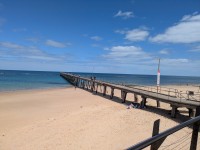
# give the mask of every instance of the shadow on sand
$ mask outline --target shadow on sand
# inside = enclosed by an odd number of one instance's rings
[[[134,108],[136,109],[140,109],[141,111],[145,111],[161,115],[162,116],[172,120],[178,123],[181,123],[186,121],[190,119],[191,119],[188,115],[188,111],[180,110],[178,110],[176,117],[177,118],[172,118],[170,114],[172,112],[169,110],[167,110],[163,108],[154,106],[148,106],[148,101],[147,99],[147,104],[146,108],[141,109],[139,108]],[[90,92],[91,94],[99,96],[111,101],[128,106],[129,105],[134,101],[126,100],[126,102],[124,103],[122,103],[122,99],[119,97],[113,96],[112,100],[111,98],[110,100],[110,95],[105,94],[107,95],[104,96],[101,92],[97,92],[97,94],[95,90],[93,93],[90,89],[86,90],[88,89],[84,89],[80,88],[83,90]]]

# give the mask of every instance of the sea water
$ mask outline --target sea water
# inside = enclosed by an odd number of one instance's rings
[[[60,72],[56,72],[34,71],[18,71],[0,70],[0,91],[14,91],[18,90],[35,89],[57,88],[63,87],[67,87],[71,86],[68,82],[61,77],[60,76]],[[91,76],[95,76],[97,80],[100,80],[118,84],[139,85],[156,85],[156,75],[142,75],[122,74],[118,74],[98,73],[72,73],[74,74],[90,78]],[[200,85],[200,77],[177,76],[167,76],[161,75],[161,85],[184,85],[189,84],[196,85]]]

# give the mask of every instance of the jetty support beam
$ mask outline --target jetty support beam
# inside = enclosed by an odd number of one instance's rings
[[[160,123],[160,119],[159,119],[155,121],[153,127],[152,137],[153,137],[159,134]],[[150,150],[158,150],[159,148],[166,138],[166,137],[163,138],[157,141],[151,145]]]
[[[112,99],[114,95],[114,88],[111,87],[111,92],[110,99]]]
[[[190,150],[196,150],[197,149],[198,135],[199,130],[200,126],[200,120],[199,122],[195,122],[193,125],[193,129],[191,141],[190,148]],[[196,109],[196,115],[195,113],[196,118],[198,116],[200,116],[200,107],[199,105]]]
[[[137,94],[134,94],[134,101],[137,102],[138,102],[138,98]]]
[[[141,108],[147,107],[146,106],[146,100],[147,98],[143,96],[142,95]]]
[[[88,80],[86,83],[86,88],[88,91]]]
[[[96,94],[98,91],[98,84],[96,84]]]
[[[195,112],[192,108],[188,108],[189,116],[190,117],[195,117]]]
[[[95,91],[94,90],[94,83],[95,82],[91,81],[91,92]]]
[[[172,118],[176,118],[177,108],[177,106],[171,105],[172,109],[171,112],[171,116]]]
[[[108,86],[104,85],[103,94],[104,97],[106,95],[106,91],[107,87]]]
[[[126,99],[127,93],[126,91],[121,90],[121,93],[122,103],[125,103]]]
[[[160,101],[157,100],[156,103],[157,101],[157,107],[160,107]]]
[[[85,81],[83,81],[83,89],[85,89]]]

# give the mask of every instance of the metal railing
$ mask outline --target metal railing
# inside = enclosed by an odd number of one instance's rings
[[[180,124],[176,126],[158,134],[139,143],[132,146],[126,149],[129,150],[140,150],[145,148],[149,146],[151,146],[151,150],[157,150],[166,138],[170,135],[184,128],[190,126],[188,125],[193,125],[192,137],[191,139],[190,150],[196,150],[198,138],[198,135],[200,123],[200,116],[198,116],[194,118]],[[156,147],[158,148],[152,148],[153,144],[154,146],[156,142],[157,145],[160,145]],[[199,110],[198,108],[198,112],[199,114]]]
[[[191,91],[187,90],[188,91],[180,91],[177,89],[173,88],[169,88],[160,86],[161,87],[154,86],[150,86],[134,85],[127,85],[128,87],[136,89],[140,89],[142,90],[151,92],[160,94],[168,96],[173,97],[179,98],[180,100],[184,99],[187,100],[200,101],[200,91],[193,91],[192,90],[193,94],[190,94]]]

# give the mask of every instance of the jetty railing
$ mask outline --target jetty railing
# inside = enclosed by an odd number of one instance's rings
[[[150,86],[134,85],[126,85],[131,88],[140,89],[146,91],[150,91],[150,92],[162,94],[167,96],[179,98],[181,100],[183,99],[187,100],[200,101],[200,91],[178,91],[180,90],[173,88],[169,88],[160,86],[158,87],[154,86]]]
[[[166,95],[177,97],[177,96],[179,92],[177,89],[172,88],[168,88],[159,86],[160,87],[153,86],[149,86],[135,85],[130,85],[127,87],[132,87],[134,88],[143,90],[152,92],[161,94]]]
[[[157,150],[168,136],[182,129],[191,125],[193,126],[192,135],[190,145],[190,150],[196,150],[197,148],[198,139],[198,135],[200,124],[200,107],[196,110],[198,110],[198,115],[194,118],[180,124],[165,131],[155,135],[147,139],[132,146],[126,149],[129,150],[140,150],[145,148],[149,146],[151,146],[150,150]],[[158,127],[159,129],[159,124]]]

